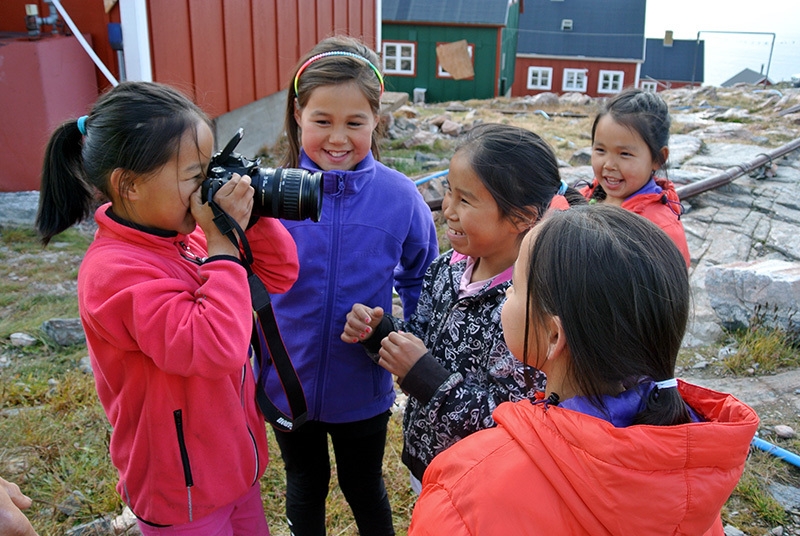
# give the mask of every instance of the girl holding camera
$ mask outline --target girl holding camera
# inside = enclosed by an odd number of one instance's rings
[[[211,207],[201,201],[200,190],[214,147],[209,118],[184,95],[162,84],[125,81],[101,96],[88,115],[62,124],[53,134],[46,149],[37,224],[43,243],[88,215],[98,194],[110,200],[93,212],[98,229],[77,274],[79,307],[100,401],[113,429],[110,441],[110,457],[119,474],[117,490],[135,514],[142,534],[269,534],[258,485],[268,460],[264,422],[255,400],[255,381],[248,356],[253,325],[252,309],[241,305],[251,301],[246,269],[240,260],[240,249],[217,229]],[[298,264],[294,242],[277,220],[263,217],[245,233],[254,257],[252,268],[270,292],[285,292],[296,279]],[[254,199],[249,177],[234,175],[213,198],[243,229],[248,224]]]

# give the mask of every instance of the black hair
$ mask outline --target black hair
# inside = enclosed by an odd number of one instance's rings
[[[456,149],[456,154],[463,153],[467,156],[471,167],[498,205],[501,215],[514,221],[538,221],[545,213],[552,199],[562,186],[557,157],[552,148],[538,134],[526,129],[509,125],[488,123],[478,125],[470,130]],[[570,204],[585,204],[587,200],[576,190],[569,186],[564,194]]]
[[[285,130],[289,146],[280,165],[287,167],[298,167],[301,145],[299,127],[295,117],[295,102],[301,109],[306,105],[314,89],[318,87],[343,84],[353,82],[357,85],[369,103],[372,111],[376,116],[380,116],[380,106],[382,86],[380,80],[371,66],[358,58],[334,55],[317,59],[307,66],[297,81],[297,91],[295,91],[295,80],[298,71],[311,57],[327,52],[339,51],[355,54],[369,61],[376,69],[380,69],[381,63],[376,53],[359,40],[348,36],[336,35],[322,40],[299,60],[294,70],[287,94],[287,102],[285,114]],[[372,132],[371,150],[376,160],[380,158],[379,144],[380,134],[380,126]]]
[[[42,243],[46,245],[52,237],[89,216],[94,205],[96,192],[112,200],[110,177],[115,168],[126,172],[126,180],[119,183],[119,198],[132,181],[141,178],[163,166],[176,155],[183,134],[200,121],[212,125],[205,113],[182,93],[166,85],[152,82],[121,82],[100,97],[84,121],[84,135],[79,128],[78,121],[73,119],[62,124],[52,134],[45,151],[36,224]]]
[[[669,236],[647,219],[615,206],[596,204],[553,213],[540,224],[529,254],[527,317],[532,325],[541,325],[545,317],[556,316],[560,319],[572,358],[569,375],[579,391],[603,411],[601,396],[616,387],[647,378],[657,381],[673,378],[676,361],[688,319],[690,294],[688,275],[683,257]],[[636,416],[634,424],[670,425],[689,421],[689,414],[677,389],[654,389],[645,409]]]

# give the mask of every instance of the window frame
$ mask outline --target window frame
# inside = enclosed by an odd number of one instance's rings
[[[588,69],[564,68],[562,74],[563,78],[562,81],[562,91],[567,92],[575,92],[586,93],[588,86],[588,82],[589,78],[588,73]],[[575,74],[577,79],[577,75],[581,76],[583,83],[581,88],[577,86],[573,87],[568,85],[570,76],[568,75]]]
[[[528,66],[526,81],[526,87],[530,90],[552,90],[553,74],[553,67],[535,66]],[[538,80],[541,81],[541,75],[543,72],[547,72],[547,85],[541,85],[541,83],[534,85],[531,84],[531,74],[535,71],[539,72]]]
[[[417,64],[416,59],[417,43],[413,41],[405,41],[385,40],[382,44],[382,53],[381,57],[382,69],[384,75],[399,76],[404,76],[415,77],[417,74]],[[399,64],[407,58],[411,63],[411,69],[399,69],[401,68],[389,69],[387,66],[387,60],[394,60]],[[387,47],[396,46],[398,54],[391,56],[387,54]],[[403,56],[402,51],[405,47],[411,50],[411,56]]]
[[[640,83],[640,89],[646,92],[657,93],[658,89],[658,83],[654,81],[648,80],[641,80]]]
[[[597,90],[598,94],[615,94],[620,92],[624,86],[624,81],[625,75],[624,71],[616,70],[600,70],[598,74],[598,81]],[[607,80],[609,81],[609,87],[604,89],[604,85]]]

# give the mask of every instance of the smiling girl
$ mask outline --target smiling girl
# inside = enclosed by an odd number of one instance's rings
[[[377,55],[357,40],[340,36],[323,40],[299,62],[288,93],[285,125],[290,149],[282,164],[323,173],[323,208],[319,222],[283,221],[297,243],[301,269],[298,280],[289,292],[273,298],[275,313],[287,350],[296,369],[307,400],[308,421],[290,432],[274,428],[285,464],[287,479],[286,510],[292,533],[298,536],[325,534],[325,505],[331,473],[327,438],[333,445],[339,484],[353,512],[360,535],[393,535],[392,516],[382,474],[382,465],[389,415],[395,396],[391,374],[371,361],[359,347],[345,344],[338,337],[352,302],[363,301],[391,309],[393,288],[399,293],[406,316],[415,310],[425,270],[438,253],[438,242],[431,212],[410,178],[377,162],[377,136],[383,80]],[[284,412],[289,411],[280,381],[270,367],[266,389],[272,401]]]
[[[593,184],[580,190],[590,201],[616,205],[636,213],[654,222],[673,239],[684,257],[686,264],[690,266],[690,256],[683,226],[680,220],[683,209],[672,182],[665,177],[655,176],[659,170],[664,170],[669,154],[668,142],[671,123],[667,104],[655,94],[631,88],[620,93],[610,100],[596,118],[592,128],[592,153],[591,160],[594,176]]]
[[[544,384],[544,375],[514,359],[504,342],[498,314],[510,283],[512,269],[523,237],[540,220],[551,205],[567,208],[567,196],[572,202],[586,204],[581,195],[561,181],[556,157],[551,148],[536,133],[510,125],[487,124],[474,127],[451,159],[447,191],[441,206],[452,250],[441,254],[428,270],[416,313],[405,322],[384,314],[384,308],[354,304],[341,337],[344,342],[362,342],[379,364],[397,376],[400,387],[409,394],[403,422],[404,445],[402,459],[412,474],[412,487],[418,491],[421,478],[432,458],[474,431],[493,426],[492,412],[501,402],[532,397]]]

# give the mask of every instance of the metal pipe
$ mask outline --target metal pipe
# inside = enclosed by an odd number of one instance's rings
[[[772,40],[766,72],[764,79],[764,87],[766,87],[770,68],[776,34],[772,32],[758,32],[736,31],[710,31],[702,30],[697,32],[695,47],[695,51],[693,63],[693,67],[691,83],[691,87],[694,87],[697,55],[700,41],[700,34],[703,33],[730,34],[741,34],[764,35],[768,35],[772,36]]]
[[[676,192],[681,200],[689,198],[693,196],[729,183],[742,175],[767,164],[780,157],[800,148],[800,137],[770,152],[761,154],[753,160],[749,162],[731,167],[718,174],[691,184],[686,185],[676,188]]]

